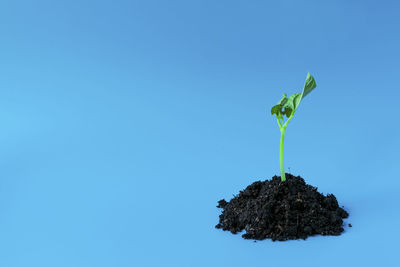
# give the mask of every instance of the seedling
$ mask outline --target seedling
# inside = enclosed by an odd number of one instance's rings
[[[271,113],[276,115],[281,134],[280,143],[280,163],[281,181],[286,181],[285,175],[284,164],[284,141],[285,131],[289,122],[290,122],[294,115],[299,105],[303,98],[309,94],[312,90],[316,88],[316,83],[312,75],[308,72],[302,93],[293,93],[288,99],[285,93],[280,100],[276,105],[271,108]],[[286,121],[284,120],[284,116],[286,116]]]
[[[223,230],[227,230],[235,234],[245,229],[245,232],[242,237],[246,239],[262,240],[268,238],[281,241],[295,239],[305,239],[309,236],[318,235],[340,235],[343,231],[343,220],[350,215],[341,207],[333,194],[324,195],[317,191],[316,187],[309,185],[302,177],[289,174],[285,175],[283,150],[285,131],[289,123],[292,119],[302,100],[317,86],[313,77],[308,72],[302,93],[293,93],[289,98],[285,93],[276,106],[272,107],[271,114],[275,114],[281,132],[280,149],[280,166],[281,178],[274,176],[271,180],[257,181],[243,189],[229,201],[223,199],[219,201],[217,207],[223,209],[222,213],[219,217],[219,222],[215,227]]]

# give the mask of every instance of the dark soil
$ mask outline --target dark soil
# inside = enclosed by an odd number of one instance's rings
[[[339,235],[344,231],[343,226],[343,218],[347,218],[349,214],[339,206],[335,196],[332,193],[325,196],[317,191],[317,188],[309,185],[305,183],[304,179],[299,176],[296,177],[290,174],[286,174],[286,182],[281,182],[281,177],[275,176],[270,180],[255,182],[242,191],[228,202],[223,199],[219,201],[217,207],[223,209],[222,213],[219,217],[219,222],[215,227],[229,231],[235,234],[244,230],[246,231],[241,237],[248,239],[262,240],[268,238],[281,241],[293,239],[305,239],[309,236],[316,235]]]

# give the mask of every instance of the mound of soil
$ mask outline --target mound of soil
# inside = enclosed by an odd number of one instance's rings
[[[299,176],[296,177],[290,174],[286,174],[286,182],[281,182],[280,176],[275,176],[270,180],[254,182],[228,202],[223,199],[219,201],[217,207],[223,209],[222,213],[219,217],[219,222],[215,227],[230,231],[235,234],[243,230],[247,231],[241,237],[248,239],[262,240],[268,238],[281,241],[292,239],[305,239],[309,236],[314,235],[339,235],[344,231],[343,226],[343,218],[347,218],[349,214],[339,206],[335,196],[332,193],[325,196],[317,191],[317,188],[309,185],[305,183],[304,179]]]

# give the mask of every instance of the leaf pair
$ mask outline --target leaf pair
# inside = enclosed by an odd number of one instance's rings
[[[281,115],[286,115],[286,117],[289,117],[294,114],[294,113],[297,109],[302,99],[307,95],[314,89],[316,88],[316,83],[313,77],[310,73],[308,73],[306,79],[302,92],[303,93],[295,93],[291,95],[290,95],[288,99],[286,94],[283,94],[282,98],[280,100],[276,105],[271,108],[271,112],[272,116],[274,114],[278,117]]]

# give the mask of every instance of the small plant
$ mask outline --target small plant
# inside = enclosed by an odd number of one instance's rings
[[[302,93],[293,93],[288,99],[285,93],[280,100],[276,105],[271,108],[271,113],[276,115],[281,134],[280,145],[280,163],[281,181],[285,182],[284,157],[283,149],[284,147],[284,141],[285,131],[289,122],[290,122],[294,115],[299,105],[303,98],[309,94],[312,90],[316,88],[316,83],[312,75],[308,72]],[[286,116],[288,120],[284,121],[284,116]]]
[[[287,240],[304,239],[310,236],[319,235],[339,235],[344,232],[343,219],[348,218],[348,212],[341,207],[333,194],[325,195],[317,191],[317,188],[306,183],[305,179],[300,176],[295,176],[289,173],[285,174],[283,150],[285,131],[304,97],[317,87],[314,78],[308,72],[302,93],[293,93],[289,98],[285,93],[276,106],[272,106],[271,113],[276,115],[281,134],[280,147],[280,167],[281,177],[275,176],[269,180],[253,182],[228,201],[221,199],[217,207],[223,209],[219,217],[219,222],[215,227],[235,234],[244,230],[243,238],[258,240],[269,239],[283,241]]]

